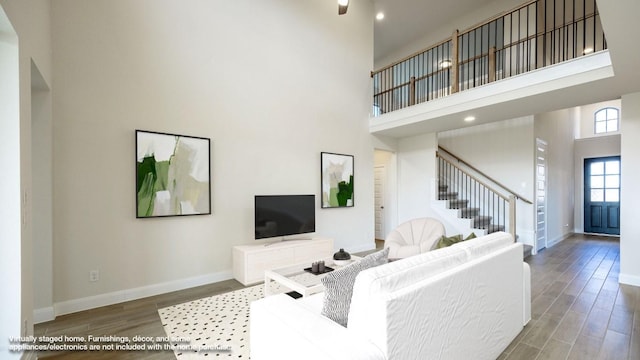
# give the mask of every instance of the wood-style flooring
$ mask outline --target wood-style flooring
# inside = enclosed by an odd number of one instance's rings
[[[567,359],[640,359],[640,288],[619,284],[619,242],[613,238],[579,235],[574,235],[568,239],[527,259],[532,271],[532,320],[498,359],[500,360]],[[74,336],[103,335],[126,336],[166,336],[157,312],[160,308],[242,288],[241,284],[233,279],[209,285],[62,316],[53,321],[36,325],[35,335],[57,336],[61,335]],[[171,351],[149,351],[145,352],[42,352],[37,355],[42,359],[176,359]]]
[[[640,288],[619,284],[620,258],[619,241],[614,238],[580,235],[576,235],[527,259],[532,271],[532,320],[498,359],[631,359],[640,360]]]

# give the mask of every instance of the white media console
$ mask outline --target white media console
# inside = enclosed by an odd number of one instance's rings
[[[333,239],[325,238],[314,238],[310,240],[292,240],[269,244],[241,245],[233,247],[233,274],[236,280],[246,286],[264,281],[264,271],[295,264],[308,262],[310,267],[312,262],[328,257],[332,256],[333,252]]]

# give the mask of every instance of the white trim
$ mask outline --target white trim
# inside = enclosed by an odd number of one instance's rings
[[[95,308],[147,297],[209,284],[221,281],[228,280],[233,278],[231,270],[189,278],[124,290],[82,298],[59,302],[54,304],[55,315],[62,315]]]
[[[34,324],[38,324],[53,320],[55,319],[55,311],[54,306],[49,306],[51,307],[47,307],[36,309],[34,309],[33,314],[33,320]]]
[[[619,283],[624,284],[635,286],[640,286],[640,276],[620,273],[619,276],[619,280],[618,278]]]
[[[574,232],[569,232],[565,234],[558,237],[551,241],[548,240],[547,242],[547,246],[548,248],[554,246],[572,236],[573,234],[574,236]]]

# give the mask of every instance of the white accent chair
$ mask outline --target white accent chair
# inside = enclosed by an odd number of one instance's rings
[[[430,251],[434,248],[441,236],[445,235],[445,227],[441,222],[433,218],[425,217],[410,220],[401,224],[390,233],[385,240],[384,248],[389,248],[389,259],[395,259],[404,258]]]

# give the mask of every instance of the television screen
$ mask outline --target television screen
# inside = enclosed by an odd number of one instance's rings
[[[315,195],[257,195],[255,198],[255,238],[258,239],[315,232]]]

